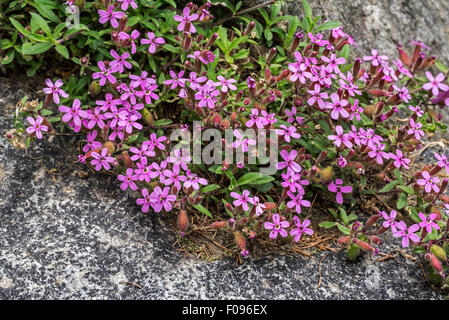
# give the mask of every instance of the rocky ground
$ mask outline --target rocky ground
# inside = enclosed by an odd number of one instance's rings
[[[143,215],[135,203],[134,197],[121,192],[114,178],[91,174],[88,179],[81,180],[76,171],[68,175],[54,176],[47,173],[37,160],[32,160],[22,151],[12,148],[3,135],[10,126],[11,109],[6,105],[13,104],[32,89],[23,84],[0,79],[0,299],[438,299],[443,298],[428,287],[418,266],[400,255],[394,259],[376,263],[367,256],[354,263],[347,263],[341,253],[319,252],[310,259],[301,255],[287,256],[271,256],[256,260],[249,259],[238,267],[233,260],[209,262],[183,256],[173,247],[176,237],[164,220],[154,214]],[[63,139],[54,139],[51,143],[38,146],[57,155],[64,151]],[[397,242],[389,239],[383,251],[395,250]],[[431,157],[430,148],[422,156]]]

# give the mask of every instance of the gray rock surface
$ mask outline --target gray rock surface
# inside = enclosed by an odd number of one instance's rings
[[[323,19],[337,20],[343,23],[344,30],[353,36],[361,49],[355,49],[357,54],[368,54],[371,49],[378,49],[380,53],[396,58],[397,54],[396,47],[397,43],[406,44],[412,39],[422,41],[432,48],[431,54],[438,56],[444,63],[449,63],[449,21],[447,17],[449,10],[449,2],[444,0],[314,0],[309,0],[314,16],[320,15]],[[286,2],[286,13],[303,17],[302,0],[294,0]],[[266,0],[245,0],[243,4],[247,7],[257,4],[266,2]]]
[[[0,78],[0,299],[438,299],[442,298],[427,286],[417,265],[401,257],[376,264],[367,255],[355,263],[348,263],[341,254],[318,252],[312,259],[301,256],[271,256],[256,260],[250,259],[238,267],[233,260],[216,261],[211,263],[181,255],[173,246],[175,235],[160,216],[142,214],[131,195],[121,192],[114,178],[93,174],[86,180],[81,180],[74,174],[52,178],[37,162],[28,158],[23,151],[14,150],[3,136],[10,126],[10,109],[6,108],[7,103],[14,103],[25,94],[23,85],[12,85]],[[64,141],[55,139],[51,144],[42,147],[64,150]],[[384,248],[385,253],[395,248],[398,242],[390,239]],[[142,289],[122,282],[136,282]]]

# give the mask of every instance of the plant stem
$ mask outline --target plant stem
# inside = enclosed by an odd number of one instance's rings
[[[212,27],[214,27],[218,25],[220,25],[238,16],[243,15],[245,14],[266,6],[273,4],[275,1],[276,0],[271,0],[254,6],[243,10],[236,13],[228,17],[221,19],[214,24],[213,25]]]

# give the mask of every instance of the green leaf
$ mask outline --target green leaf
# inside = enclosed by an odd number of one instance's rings
[[[393,181],[384,186],[379,192],[387,192],[395,188],[400,182],[396,180]]]
[[[312,9],[310,6],[310,5],[307,0],[302,0],[302,1],[303,6],[305,15],[306,19],[307,17],[311,19],[312,19],[313,14]]]
[[[348,44],[346,44],[342,49],[340,52],[340,56],[345,58],[347,62],[349,60],[350,52],[350,45]]]
[[[17,20],[11,17],[9,19],[11,23],[21,34],[25,36],[25,35],[29,34],[29,31],[24,28]]]
[[[248,184],[256,185],[259,184],[264,184],[270,182],[274,180],[274,177],[267,175],[265,175],[258,173],[251,172],[246,174],[239,178],[237,182],[236,187],[242,186]]]
[[[415,193],[413,188],[409,186],[399,185],[398,188],[409,194],[415,194]]]
[[[438,60],[435,61],[435,66],[436,66],[438,70],[444,73],[447,73],[449,70],[449,68],[444,65]]]
[[[173,123],[173,121],[169,119],[162,119],[155,121],[153,126],[155,127],[169,125]]]
[[[33,12],[31,12],[31,16],[32,16],[30,23],[31,28],[32,26],[32,32],[37,31],[36,26],[40,29],[44,31],[51,39],[52,37],[52,33],[49,27],[47,22],[39,15]]]
[[[265,28],[264,35],[267,41],[271,41],[273,37],[273,35],[270,29],[267,28],[266,30]]]
[[[349,224],[349,219],[344,208],[340,207],[339,206],[340,214],[341,218],[344,224],[347,225]]]
[[[57,52],[63,56],[64,58],[69,59],[70,59],[69,53],[67,47],[63,45],[59,44],[57,44],[55,48]]]
[[[23,54],[28,55],[40,54],[45,52],[47,51],[54,46],[52,43],[38,43],[30,46],[22,47]]]
[[[325,222],[321,222],[319,225],[319,227],[322,227],[328,229],[337,225],[337,223],[336,222],[326,221]]]
[[[397,203],[397,209],[399,209],[399,210],[405,207],[408,203],[407,198],[407,194],[405,193],[401,193],[399,196]]]
[[[213,217],[210,211],[200,204],[194,205],[196,204],[192,204],[192,206],[200,212],[204,214],[210,218],[214,218]]]
[[[338,21],[329,21],[321,25],[314,28],[314,31],[317,32],[323,31],[325,30],[334,29],[342,25],[342,23]]]
[[[351,232],[350,229],[340,224],[337,224],[337,228],[343,233],[344,233],[344,234],[349,236]]]
[[[213,184],[209,184],[211,185],[208,185],[202,188],[201,191],[205,193],[207,192],[211,192],[221,188],[219,185]]]

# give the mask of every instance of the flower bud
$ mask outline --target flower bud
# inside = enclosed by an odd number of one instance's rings
[[[115,150],[115,144],[111,141],[107,141],[107,142],[103,144],[103,148],[106,148],[108,150],[109,154],[113,154]]]
[[[226,227],[228,222],[224,220],[222,221],[218,221],[211,224],[210,225],[211,228],[220,229],[224,228]]]
[[[101,91],[101,86],[99,85],[99,81],[94,81],[90,84],[89,89],[89,95],[93,98],[99,95]]]
[[[372,235],[370,236],[369,237],[371,242],[375,243],[377,245],[381,245],[383,242],[378,236]]]
[[[409,66],[411,65],[411,58],[406,54],[404,50],[402,50],[402,46],[399,44],[398,43],[397,50],[398,50],[400,59],[404,65]]]
[[[441,247],[437,245],[432,245],[431,248],[432,253],[439,259],[442,260],[446,260],[447,255],[446,254],[445,250]]]
[[[273,59],[277,52],[277,50],[274,46],[269,52],[267,59],[267,63],[268,63]]]
[[[210,48],[215,42],[218,36],[218,33],[216,33],[212,34],[212,35],[206,46],[206,47]]]
[[[127,151],[124,151],[121,156],[122,156],[122,160],[124,164],[127,168],[132,168],[133,164],[133,162]]]
[[[349,243],[350,239],[350,237],[348,236],[344,236],[340,238],[336,241],[341,244],[345,243]]]
[[[248,25],[243,35],[245,36],[249,36],[254,29],[256,25],[257,24],[253,21],[251,21]]]
[[[271,211],[275,209],[276,209],[277,206],[276,203],[269,202],[265,202],[264,204],[266,208],[265,210],[267,211]]]
[[[145,106],[142,110],[142,117],[145,123],[150,126],[153,126],[154,122],[154,118],[152,112],[146,107]]]
[[[237,246],[241,252],[240,252],[242,256],[246,256],[249,255],[249,252],[246,247],[246,240],[244,236],[238,231],[235,231],[234,234],[234,239]]]
[[[332,166],[329,166],[327,167],[321,171],[320,178],[322,183],[328,182],[328,181],[332,179],[333,175],[333,170]]]
[[[180,231],[180,234],[183,238],[184,236],[189,224],[188,216],[186,210],[180,210],[179,214],[178,215],[177,224]]]
[[[430,261],[430,263],[435,270],[440,273],[442,273],[442,265],[440,260],[432,253],[427,253],[425,256],[426,259]]]
[[[374,250],[374,248],[368,243],[359,239],[355,238],[354,240],[353,238],[353,243],[354,243],[360,246],[360,248],[366,251],[373,252]]]

